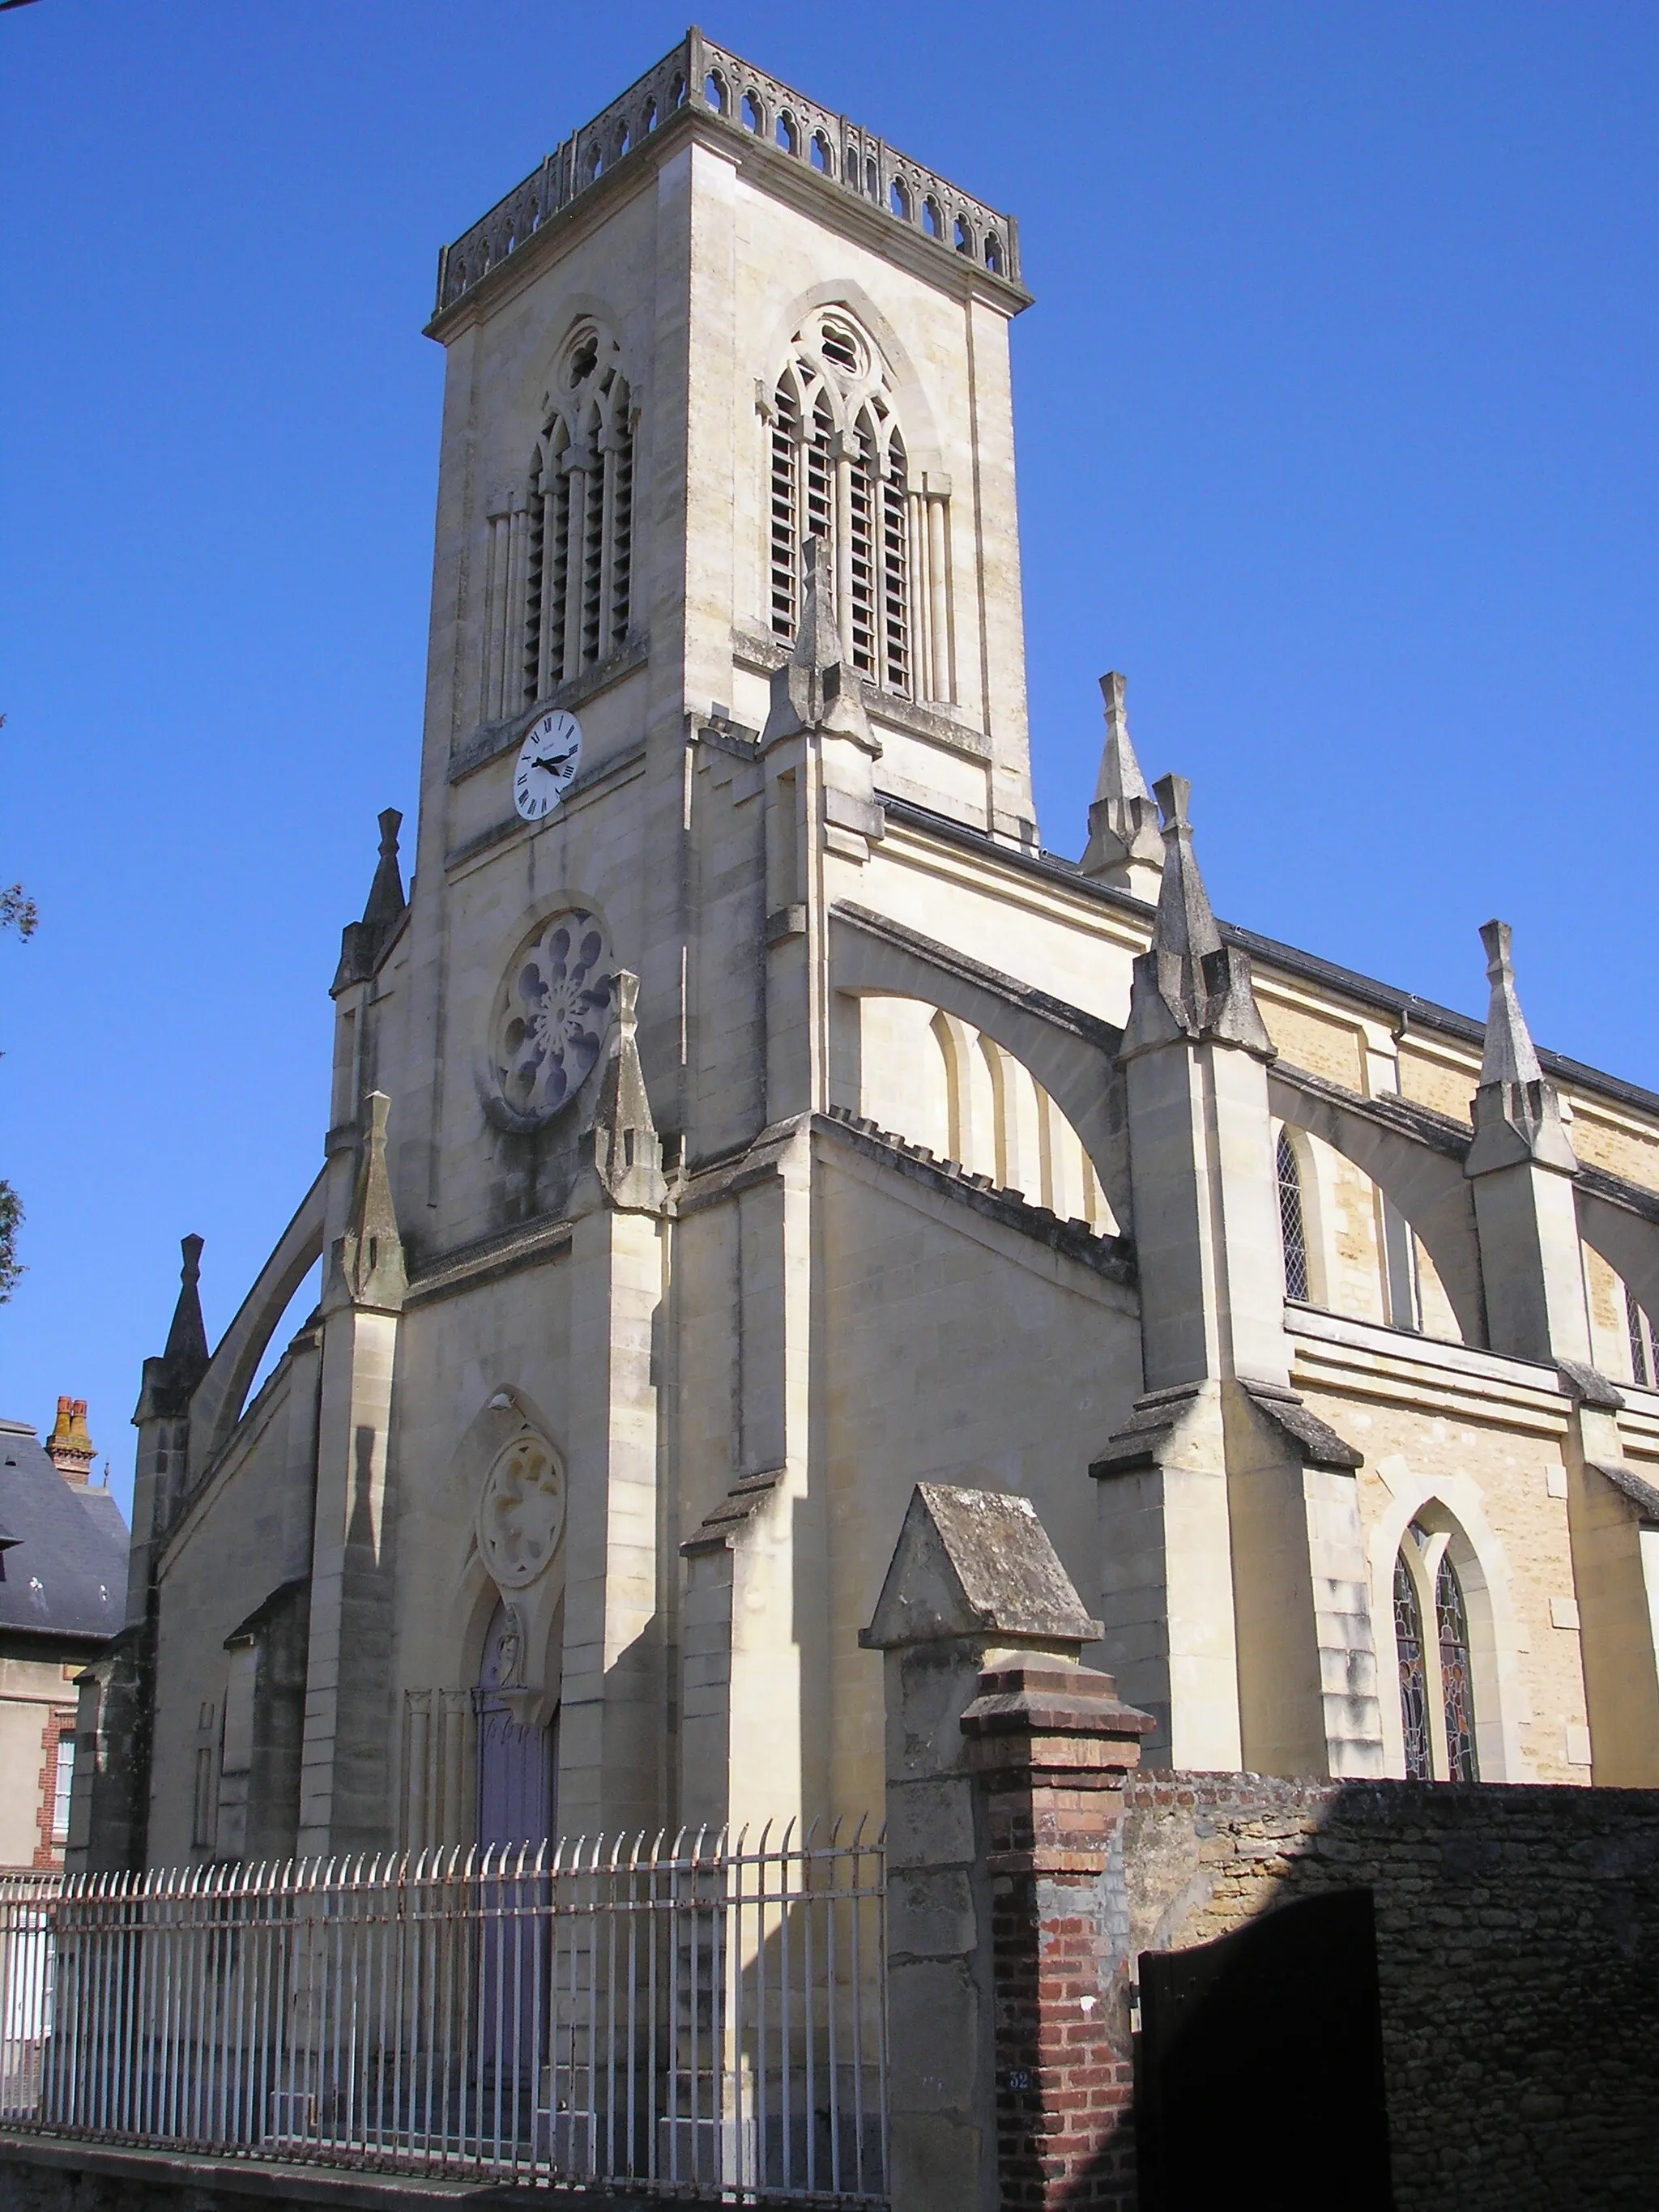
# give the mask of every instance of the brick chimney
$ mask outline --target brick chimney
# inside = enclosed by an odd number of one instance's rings
[[[87,1401],[60,1395],[58,1400],[56,1419],[46,1449],[53,1463],[64,1478],[74,1485],[88,1484],[95,1451],[86,1425]]]

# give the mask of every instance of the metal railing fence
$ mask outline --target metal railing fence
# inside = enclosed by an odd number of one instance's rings
[[[884,1852],[860,1826],[851,1837],[680,1835],[255,1867],[228,1865],[135,1875],[0,1875],[0,2124],[64,2136],[418,2172],[535,2181],[611,2181],[639,2189],[872,2204],[885,2203]]]

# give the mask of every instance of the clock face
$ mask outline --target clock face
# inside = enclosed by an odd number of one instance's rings
[[[576,717],[566,710],[551,710],[537,720],[525,737],[518,756],[514,781],[514,802],[520,816],[532,822],[543,820],[562,799],[576,775],[580,757],[581,733]]]

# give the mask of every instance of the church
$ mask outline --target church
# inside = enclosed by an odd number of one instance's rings
[[[882,1656],[861,1641],[918,1481],[1028,1499],[1101,1632],[1083,1655],[1154,1722],[1148,1764],[1263,1775],[1659,1786],[1659,1096],[1534,1047],[1522,1012],[1526,946],[1469,917],[1492,995],[1485,1024],[1214,918],[1203,885],[1204,796],[1136,754],[1120,673],[1104,677],[1099,783],[1085,823],[1037,824],[1030,792],[1008,330],[1028,305],[1015,221],[694,31],[442,254],[429,333],[447,357],[418,825],[407,859],[388,811],[364,909],[343,932],[331,1073],[317,1072],[321,1164],[217,1346],[204,1337],[192,1236],[170,1337],[143,1375],[125,1628],[84,1677],[70,1865],[107,1869],[882,1815]],[[285,1345],[276,1332],[319,1261],[321,1301]]]

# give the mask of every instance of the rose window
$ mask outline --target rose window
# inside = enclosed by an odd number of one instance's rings
[[[611,1019],[614,995],[611,965],[603,929],[591,911],[565,908],[544,922],[513,962],[497,999],[492,1048],[493,1073],[502,1097],[514,1113],[528,1121],[544,1121],[570,1101],[598,1060]]]
[[[477,1514],[477,1542],[483,1564],[499,1589],[524,1589],[544,1571],[557,1548],[564,1522],[564,1482],[550,1449],[540,1437],[526,1434],[517,1438],[501,1453],[486,1478]]]

